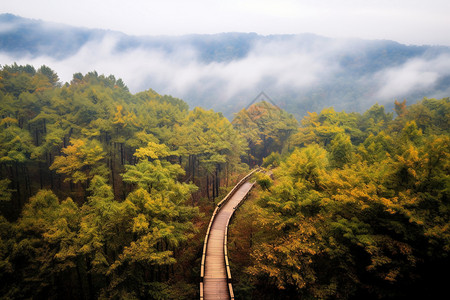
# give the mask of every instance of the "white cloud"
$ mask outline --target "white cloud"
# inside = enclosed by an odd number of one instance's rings
[[[151,88],[162,94],[169,94],[204,107],[222,110],[225,104],[229,111],[237,111],[240,104],[244,105],[262,90],[277,99],[281,95],[300,96],[326,83],[332,83],[332,86],[326,86],[327,93],[321,103],[328,106],[333,105],[338,108],[345,104],[345,110],[366,109],[347,105],[354,102],[350,90],[353,88],[347,73],[339,64],[339,58],[344,54],[355,54],[366,51],[358,48],[357,43],[341,40],[329,40],[313,39],[315,43],[301,44],[295,39],[254,44],[246,56],[240,59],[222,62],[203,62],[194,49],[183,47],[170,52],[137,48],[126,51],[118,51],[116,47],[118,40],[114,35],[109,35],[100,41],[92,41],[83,46],[76,54],[66,59],[58,60],[47,56],[18,58],[0,54],[1,64],[32,64],[37,68],[44,64],[55,70],[63,81],[70,82],[74,73],[80,72],[84,74],[95,70],[100,74],[113,75],[117,78],[122,78],[133,93]],[[432,58],[426,57],[412,59],[397,67],[386,68],[373,75],[369,75],[354,84],[356,91],[361,92],[362,86],[367,86],[366,96],[359,100],[360,104],[368,105],[378,101],[390,101],[416,91],[431,90],[443,76],[450,76],[450,54]],[[349,99],[346,94],[333,94],[337,92],[349,93]]]
[[[434,58],[415,58],[408,61],[399,67],[389,68],[383,70],[374,75],[373,80],[378,83],[379,89],[375,96],[382,99],[390,99],[416,92],[416,91],[432,89],[441,77],[450,76],[450,55],[445,54]]]
[[[170,93],[182,97],[192,91],[196,90],[198,94],[212,86],[220,85],[222,91],[220,100],[224,101],[245,90],[251,89],[265,82],[269,82],[271,86],[300,88],[305,87],[323,79],[324,75],[331,76],[337,67],[332,65],[327,59],[327,51],[300,51],[292,42],[282,43],[257,44],[245,58],[226,62],[217,62],[205,63],[200,61],[196,52],[192,49],[177,49],[170,54],[156,50],[147,50],[139,48],[124,52],[114,50],[118,39],[111,35],[99,42],[93,41],[86,44],[75,55],[63,60],[57,60],[46,56],[36,58],[24,57],[17,59],[5,56],[1,57],[1,61],[11,63],[16,61],[20,64],[31,64],[38,66],[45,64],[53,68],[63,81],[70,81],[74,73],[79,72],[85,73],[95,70],[101,74],[112,74],[123,79],[133,92],[150,88],[159,89],[166,93]]]

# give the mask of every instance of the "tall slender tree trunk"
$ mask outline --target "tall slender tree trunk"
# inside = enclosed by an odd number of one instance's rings
[[[214,174],[212,174],[211,177],[211,183],[212,191],[212,195],[213,201],[216,197],[214,184],[215,180]]]
[[[114,159],[110,158],[110,165],[111,175],[111,179],[113,191],[115,196],[117,195],[116,187],[115,176],[115,171],[114,167],[113,160]]]
[[[43,189],[43,170],[42,163],[40,160],[38,163],[39,174],[40,188],[41,189]]]
[[[83,281],[80,270],[79,262],[77,260],[76,267],[76,272],[78,281],[79,291],[79,295],[80,299],[86,299],[86,298],[83,286]]]
[[[86,256],[85,260],[86,264],[86,268],[88,283],[89,295],[89,299],[94,299],[94,293],[93,284],[92,275],[90,271],[91,271],[91,265],[88,256]]]
[[[195,164],[196,160],[195,157],[196,159],[195,155],[192,155],[191,161],[192,167],[192,182],[195,182]]]
[[[229,185],[229,164],[227,161],[226,166],[226,187],[230,186]]]
[[[39,144],[39,133],[37,127],[35,130],[35,146],[38,146]]]
[[[18,205],[18,209],[21,210],[22,205],[21,196],[22,195],[20,189],[20,179],[18,171],[18,164],[19,163],[15,162],[15,175],[13,177],[15,180],[17,192]]]
[[[209,177],[207,173],[206,178],[206,192],[208,200],[212,200],[210,199],[209,188]]]
[[[219,172],[220,165],[217,165],[215,171],[215,182],[216,194],[216,198],[219,194],[219,187],[220,183]]]
[[[22,167],[22,171],[24,175],[25,183],[25,197],[27,198],[31,196],[31,183],[29,175],[29,171],[25,164]]]
[[[124,150],[123,143],[120,143],[120,147],[121,161],[121,165],[124,165],[124,154],[125,156]]]

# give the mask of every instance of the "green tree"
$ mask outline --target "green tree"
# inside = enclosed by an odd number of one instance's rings
[[[12,194],[12,190],[8,188],[11,182],[11,180],[7,179],[3,179],[1,180],[0,181],[0,201],[10,201],[11,199]]]
[[[70,145],[62,149],[63,155],[55,157],[54,163],[50,166],[50,169],[67,176],[65,181],[71,181],[75,183],[79,182],[83,183],[92,178],[96,174],[101,175],[105,174],[105,168],[101,161],[104,159],[105,153],[100,143],[95,140],[72,139]]]
[[[231,173],[243,167],[240,161],[240,156],[243,155],[246,148],[245,141],[239,133],[234,129],[232,125],[221,113],[217,113],[211,110],[207,111],[200,108],[196,108],[190,111],[185,120],[183,125],[176,128],[175,136],[185,135],[185,137],[176,141],[178,152],[188,156],[188,164],[187,168],[188,178],[198,185],[202,187],[203,194],[210,198],[209,190],[212,188],[212,198],[216,198],[219,194],[220,180],[222,176],[227,180]]]
[[[33,197],[29,201],[24,207],[22,215],[15,226],[16,234],[12,250],[9,254],[8,260],[15,271],[13,275],[13,283],[9,286],[5,295],[12,298],[43,297],[49,296],[56,297],[68,297],[67,290],[73,291],[77,288],[76,283],[68,280],[74,273],[76,255],[74,245],[77,232],[79,228],[79,209],[70,198],[60,203],[58,199],[51,191],[41,190]],[[64,285],[68,290],[58,288]]]
[[[13,191],[12,195],[19,210],[27,197],[31,195],[31,184],[28,178],[29,175],[27,165],[30,161],[30,157],[34,147],[33,146],[31,136],[27,130],[19,128],[16,124],[16,119],[11,119],[7,120],[3,119],[6,128],[2,127],[0,130],[0,144],[2,145],[0,149],[0,166],[4,177],[10,180],[12,189],[10,190],[3,190],[8,194]]]
[[[339,134],[331,141],[330,148],[331,160],[333,165],[338,168],[342,168],[346,164],[350,163],[352,158],[353,146],[350,140],[350,137],[344,134]]]
[[[264,101],[251,105],[248,109],[244,109],[237,113],[233,121],[233,125],[248,141],[250,149],[250,158],[251,162],[260,164],[263,158],[267,156],[272,152],[281,152],[284,148],[288,149],[290,147],[287,143],[288,139],[296,130],[298,125],[296,120],[292,115],[269,103]]]
[[[59,82],[59,78],[57,74],[50,68],[48,66],[42,65],[37,71],[38,74],[42,74],[43,75],[48,79],[49,83],[53,86],[58,86]]]

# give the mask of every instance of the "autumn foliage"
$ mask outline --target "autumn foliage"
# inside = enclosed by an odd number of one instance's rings
[[[40,299],[56,298],[81,299],[107,298],[122,299],[190,299],[198,294],[196,266],[197,254],[201,249],[203,224],[210,216],[199,211],[210,211],[218,197],[225,192],[248,167],[239,160],[246,149],[245,141],[222,114],[197,108],[190,111],[184,101],[168,96],[162,96],[151,90],[132,95],[120,79],[91,72],[87,74],[74,73],[72,82],[62,85],[54,72],[45,65],[36,71],[34,67],[14,65],[0,69],[0,280],[0,294],[7,299],[35,298]]]
[[[232,271],[238,277],[236,288],[244,297],[263,299],[411,299],[437,298],[445,290],[446,270],[449,265],[450,238],[449,223],[450,218],[449,187],[450,150],[449,123],[450,103],[448,99],[425,99],[408,107],[396,103],[398,117],[385,113],[383,107],[376,105],[364,114],[349,114],[327,109],[318,114],[312,113],[307,116],[291,142],[299,147],[288,155],[273,171],[273,180],[257,180],[261,185],[261,190],[235,220],[236,228],[231,228],[231,260],[238,263]],[[239,227],[239,222],[247,223],[247,228]],[[249,213],[254,221],[249,223]],[[244,259],[241,253],[248,253]]]
[[[393,103],[396,116],[377,103],[364,113],[337,112],[332,108],[310,113],[298,122],[292,115],[269,103],[261,102],[240,111],[231,122],[220,113],[200,108],[190,109],[184,101],[149,90],[132,95],[121,79],[92,72],[86,74],[76,73],[70,83],[62,84],[54,71],[45,66],[38,68],[14,64],[0,68],[0,296],[6,299],[198,299],[199,272],[204,233],[215,205],[250,167],[261,164],[268,170],[254,178],[259,187],[238,211],[230,226],[228,244],[235,294],[240,299],[432,299],[444,292],[449,278],[444,276],[449,266],[450,244],[450,157],[450,99],[426,99],[408,106],[405,101]]]

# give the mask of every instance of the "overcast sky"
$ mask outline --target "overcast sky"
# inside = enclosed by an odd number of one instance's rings
[[[25,17],[91,28],[101,28],[115,30],[134,35],[179,35],[193,33],[254,32],[265,35],[286,33],[291,34],[307,32],[332,37],[375,39],[388,39],[407,44],[433,44],[450,45],[450,0],[264,0],[126,0],[76,0],[72,1],[52,0],[1,0],[0,11],[4,13],[11,13]]]

